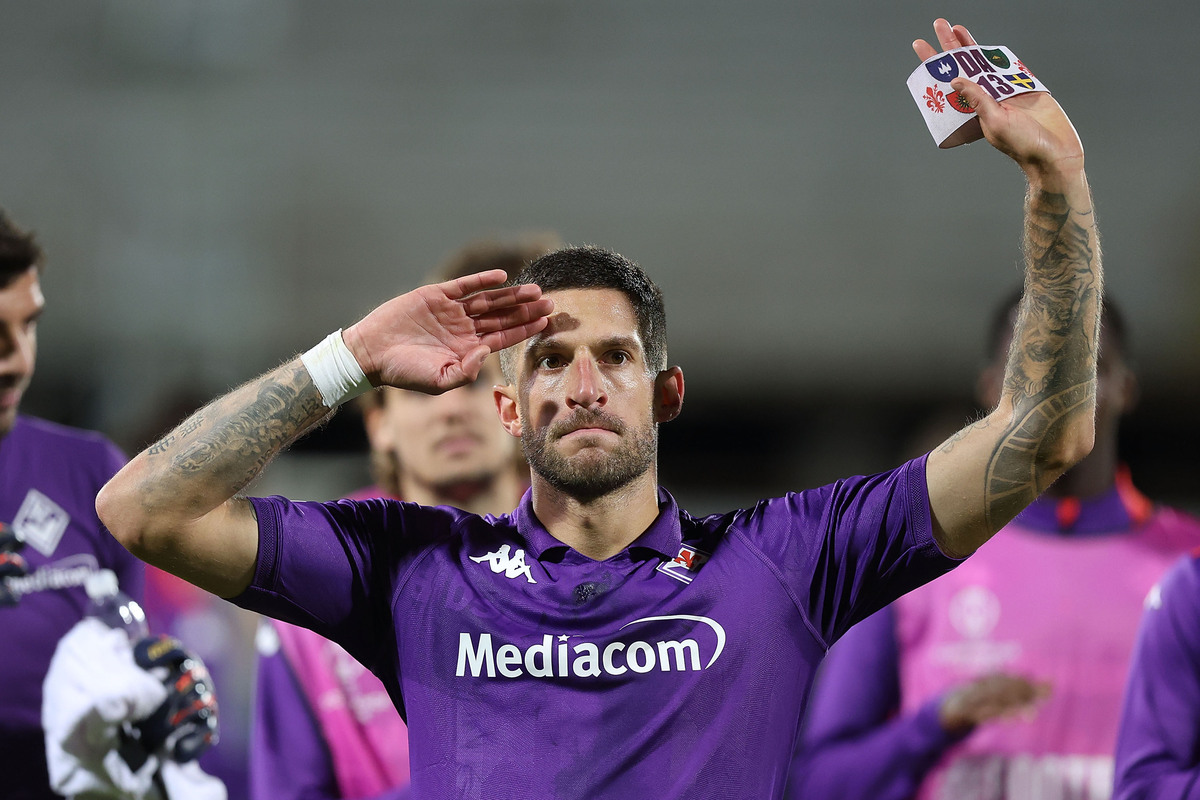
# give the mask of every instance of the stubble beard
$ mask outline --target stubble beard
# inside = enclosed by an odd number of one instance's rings
[[[657,459],[657,426],[652,422],[630,434],[615,450],[605,453],[594,448],[594,452],[580,452],[568,459],[550,444],[584,421],[598,422],[622,435],[627,427],[619,420],[600,414],[578,414],[569,420],[561,421],[539,431],[524,429],[521,439],[522,450],[532,471],[556,489],[582,502],[589,502],[624,487],[647,472]]]

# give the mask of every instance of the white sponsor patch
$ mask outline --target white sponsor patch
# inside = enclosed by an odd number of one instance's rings
[[[60,541],[70,521],[70,516],[57,504],[44,494],[35,489],[30,489],[22,503],[12,524],[18,536],[29,545],[47,557],[52,556]]]
[[[463,631],[459,636],[455,675],[459,677],[516,678],[527,676],[537,678],[594,678],[653,672],[698,672],[709,668],[718,660],[725,646],[726,634],[722,626],[711,618],[689,615],[667,615],[641,618],[625,624],[621,630],[637,625],[677,621],[699,623],[692,631],[703,631],[706,625],[711,633],[700,637],[660,638],[600,643],[585,641],[571,642],[578,636],[542,634],[541,640],[523,649],[515,643],[496,642],[490,632],[474,637]]]

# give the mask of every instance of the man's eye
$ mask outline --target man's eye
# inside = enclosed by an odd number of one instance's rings
[[[622,364],[627,363],[630,359],[629,354],[623,351],[615,351],[609,354],[609,358],[610,362],[616,364]]]
[[[554,355],[548,355],[540,358],[536,361],[538,368],[544,369],[554,369],[562,366],[563,362],[560,356]]]

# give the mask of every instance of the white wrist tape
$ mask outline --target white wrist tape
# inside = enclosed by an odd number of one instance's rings
[[[372,385],[342,338],[342,330],[338,329],[300,357],[314,384],[320,393],[325,405],[331,409],[371,389]]]

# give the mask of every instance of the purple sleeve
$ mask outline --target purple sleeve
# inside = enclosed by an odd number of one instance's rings
[[[399,550],[421,544],[409,529],[402,504],[384,500],[340,501],[330,503],[292,502],[280,497],[251,498],[259,525],[259,552],[252,584],[241,596],[229,599],[237,605],[311,630],[340,644],[361,662],[374,669],[376,658],[387,650],[387,636],[394,636],[394,629],[388,624],[393,581],[402,566]]]
[[[1160,584],[1157,598],[1152,594],[1139,631],[1127,683],[1115,758],[1115,800],[1162,798],[1194,800],[1200,797],[1200,563],[1192,555],[1175,564]]]
[[[944,556],[933,539],[925,471],[926,460],[924,455],[888,472],[850,478],[820,488],[792,494],[760,503],[737,526],[757,545],[790,591],[814,634],[828,647],[856,622],[862,620],[901,595],[949,571],[961,561]]]
[[[915,795],[922,780],[948,747],[960,740],[947,734],[937,721],[938,698],[931,698],[916,714],[894,718],[899,706],[898,666],[894,614],[890,605],[852,628],[831,648],[818,673],[791,769],[786,796],[788,800],[823,800],[834,796],[845,800],[907,800]]]
[[[250,756],[251,800],[321,800],[340,797],[329,753],[314,717],[283,652],[279,650],[275,654],[259,656],[252,744]]]

